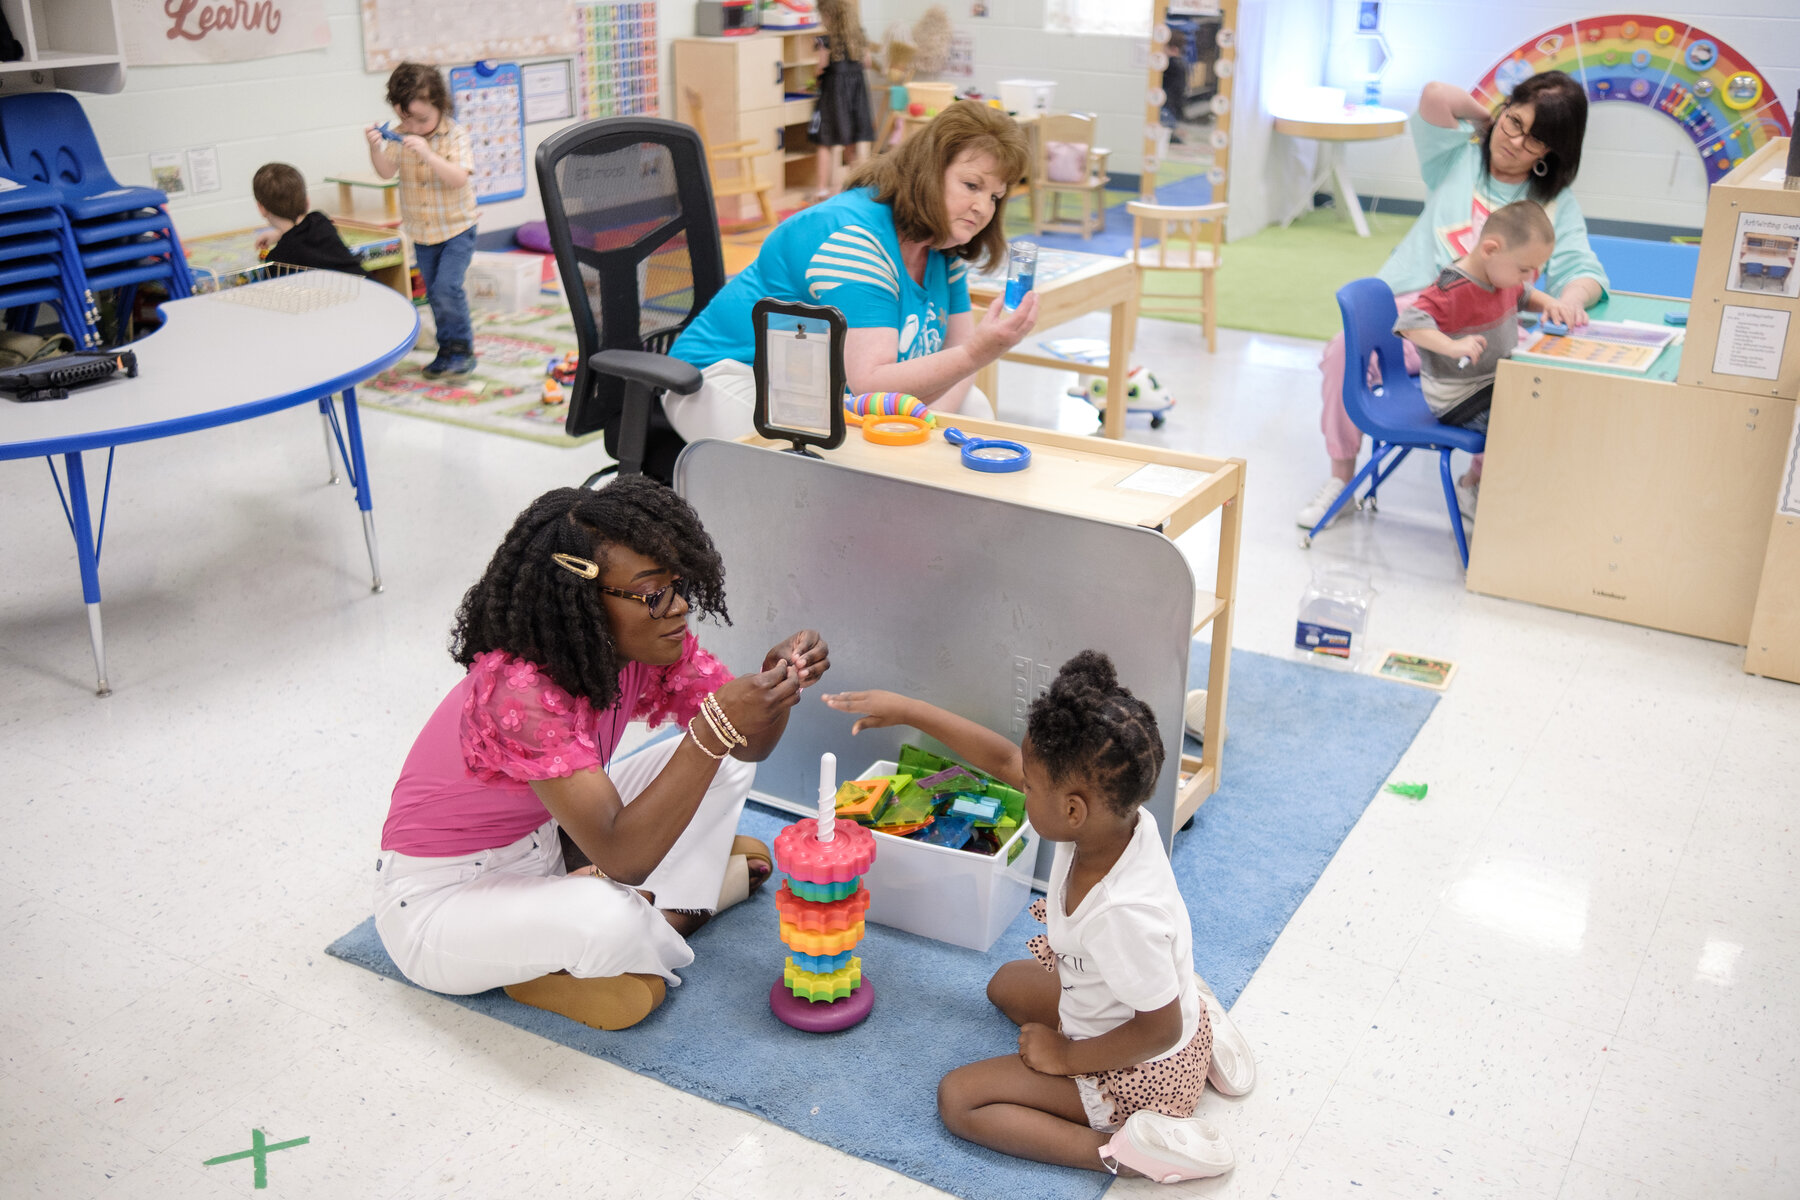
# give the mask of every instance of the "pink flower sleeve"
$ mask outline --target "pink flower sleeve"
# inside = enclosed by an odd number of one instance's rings
[[[671,666],[651,669],[639,696],[633,719],[643,720],[652,728],[671,720],[684,724],[697,714],[703,700],[733,678],[732,674],[710,654],[699,647],[696,637],[690,631],[684,640],[681,658]]]
[[[470,679],[459,730],[463,759],[473,774],[487,783],[510,779],[519,782],[565,777],[601,763],[594,712],[586,697],[572,697],[533,664],[496,650],[478,655],[470,668]]]

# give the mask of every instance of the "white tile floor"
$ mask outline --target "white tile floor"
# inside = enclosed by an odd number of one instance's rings
[[[322,947],[367,914],[365,875],[398,762],[456,671],[443,650],[450,613],[515,511],[545,487],[577,481],[597,458],[374,412],[365,418],[388,591],[370,596],[361,537],[346,488],[326,489],[317,416],[300,409],[225,429],[129,447],[120,454],[102,572],[114,697],[95,699],[72,548],[42,464],[0,464],[6,531],[0,594],[0,811],[10,869],[0,879],[0,1190],[10,1197],[218,1197],[250,1191],[249,1162],[202,1167],[203,1159],[248,1147],[251,1128],[311,1143],[269,1157],[269,1195],[314,1197],[897,1197],[930,1193],[915,1182],[327,958]],[[1548,1198],[1795,1197],[1800,1191],[1800,688],[1743,675],[1739,649],[1466,594],[1429,463],[1408,464],[1375,516],[1354,516],[1302,552],[1292,514],[1322,476],[1314,344],[1225,332],[1216,358],[1196,352],[1192,328],[1145,322],[1138,351],[1179,397],[1168,427],[1131,436],[1250,460],[1237,647],[1280,654],[1311,567],[1326,560],[1363,564],[1379,589],[1370,640],[1457,659],[1462,672],[1395,774],[1432,785],[1424,803],[1379,795],[1250,983],[1234,1012],[1260,1057],[1260,1085],[1249,1098],[1203,1103],[1233,1141],[1241,1164],[1232,1175],[1174,1191],[1191,1196]],[[1051,375],[1007,368],[1006,417],[1079,425]],[[1202,527],[1183,547],[1209,565],[1213,536]],[[1158,1190],[1139,1181],[1116,1185],[1121,1197]]]

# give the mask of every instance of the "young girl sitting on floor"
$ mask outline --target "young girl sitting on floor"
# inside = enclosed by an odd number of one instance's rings
[[[1224,1094],[1243,1095],[1255,1081],[1249,1048],[1192,967],[1191,922],[1152,815],[1140,807],[1154,790],[1164,756],[1161,736],[1150,708],[1118,683],[1112,662],[1100,652],[1084,651],[1064,665],[1047,694],[1033,703],[1022,747],[980,725],[923,702],[881,691],[827,695],[827,705],[863,715],[852,732],[892,725],[917,727],[978,768],[1025,792],[1030,825],[1056,846],[1048,896],[1032,906],[1049,931],[1030,941],[1033,958],[1006,963],[993,976],[986,994],[1019,1028],[1019,1053],[974,1063],[950,1072],[939,1085],[940,1116],[954,1134],[996,1150],[1044,1162],[1117,1173],[1123,1168],[1165,1182],[1223,1174],[1234,1166],[1233,1153],[1213,1125],[1192,1115],[1209,1076]]]

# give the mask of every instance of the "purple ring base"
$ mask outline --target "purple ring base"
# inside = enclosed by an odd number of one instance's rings
[[[815,1002],[796,997],[779,977],[770,990],[770,1008],[779,1021],[804,1032],[821,1033],[841,1031],[859,1023],[868,1016],[874,1002],[874,990],[865,972],[860,984],[849,996],[829,1002]]]

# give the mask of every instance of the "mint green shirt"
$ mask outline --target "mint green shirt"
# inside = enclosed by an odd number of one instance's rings
[[[1377,274],[1398,296],[1427,287],[1446,267],[1474,247],[1489,212],[1528,197],[1530,181],[1507,185],[1492,178],[1482,167],[1480,139],[1470,122],[1459,122],[1454,130],[1433,125],[1416,113],[1409,121],[1423,180],[1429,190],[1421,215]],[[1573,192],[1567,189],[1544,206],[1555,230],[1556,245],[1538,287],[1556,297],[1576,278],[1591,277],[1601,285],[1603,299],[1609,278],[1589,245],[1585,220]]]

